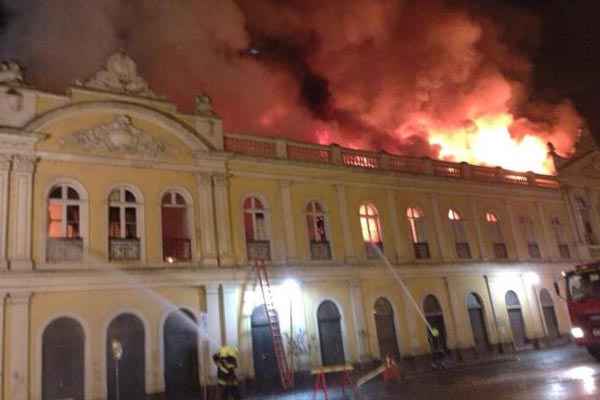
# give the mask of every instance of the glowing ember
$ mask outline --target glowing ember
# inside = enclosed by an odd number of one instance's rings
[[[433,145],[440,145],[439,157],[446,160],[480,165],[497,166],[516,171],[531,171],[544,174],[550,174],[554,173],[553,165],[548,156],[547,145],[542,138],[526,134],[518,139],[511,136],[509,128],[513,122],[513,116],[507,113],[491,117],[481,117],[474,120],[474,125],[467,128],[449,131],[443,130],[430,130],[429,143]]]

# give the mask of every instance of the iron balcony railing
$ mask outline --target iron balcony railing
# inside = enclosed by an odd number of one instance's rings
[[[109,254],[110,260],[115,261],[131,261],[140,260],[141,251],[140,250],[140,240],[137,238],[109,238]]]
[[[163,238],[163,258],[167,261],[187,261],[191,260],[191,240],[186,238]]]
[[[73,238],[48,238],[46,242],[46,260],[51,263],[68,262],[72,262],[81,261],[83,256],[83,239],[79,237]]]

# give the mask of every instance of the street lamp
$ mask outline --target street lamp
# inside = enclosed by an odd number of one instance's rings
[[[116,400],[120,400],[119,376],[119,362],[122,358],[123,354],[123,347],[120,341],[114,338],[111,343],[112,356],[115,363],[115,368],[116,396]]]

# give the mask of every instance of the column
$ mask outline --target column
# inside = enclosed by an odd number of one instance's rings
[[[352,307],[357,346],[358,354],[358,361],[362,362],[368,360],[370,357],[369,347],[366,335],[366,324],[364,310],[364,305],[362,289],[359,281],[350,281],[350,292]]]
[[[216,226],[218,242],[220,266],[231,266],[235,264],[235,259],[233,251],[230,208],[229,187],[229,181],[226,174],[213,174],[214,188],[214,196],[217,225]]]
[[[411,254],[408,247],[409,239],[407,235],[402,235],[399,224],[400,220],[398,214],[395,192],[392,190],[387,190],[388,214],[390,217],[393,233],[394,245],[396,256],[395,260],[398,262],[406,262],[410,260],[409,254]]]
[[[559,258],[558,255],[558,249],[552,234],[548,225],[548,219],[544,211],[542,203],[536,201],[536,208],[540,219],[540,223],[542,230],[543,247],[542,251],[546,251],[543,254],[544,258],[549,259]]]
[[[470,198],[469,200],[471,207],[472,216],[474,229],[476,234],[477,244],[479,250],[480,258],[486,260],[491,259],[489,250],[488,252],[487,240],[489,240],[485,235],[485,233],[482,228],[483,217],[480,213],[478,209],[476,200],[474,198]]]
[[[199,203],[199,214],[201,231],[202,261],[204,265],[213,266],[218,266],[217,245],[215,230],[213,187],[210,174],[201,173],[197,173],[196,177],[198,189]]]
[[[224,344],[232,346],[239,347],[239,316],[241,311],[240,308],[241,287],[236,284],[223,284],[223,304],[225,332],[224,333]]]
[[[338,201],[338,205],[343,235],[344,244],[345,262],[348,263],[355,263],[357,260],[354,250],[350,225],[348,210],[346,191],[344,185],[339,184],[335,185]]]
[[[206,289],[207,325],[207,331],[209,339],[209,350],[208,354],[211,355],[218,351],[223,342],[221,325],[222,321],[220,303],[219,284],[207,284]],[[208,368],[208,379],[212,384],[216,384],[217,370],[215,365],[211,362]]]
[[[0,400],[4,400],[4,384],[5,380],[4,371],[4,341],[5,333],[4,329],[5,325],[4,321],[5,303],[6,293],[0,291]]]
[[[515,216],[512,204],[506,201],[505,206],[509,220],[515,252],[515,258],[518,260],[528,259],[528,255],[523,254],[523,247],[519,244],[523,239],[518,228],[519,228],[519,224]]]
[[[600,217],[598,214],[598,205],[596,201],[596,197],[589,188],[585,188],[585,193],[586,199],[585,199],[588,205],[588,209],[589,215],[591,219],[591,223],[594,236],[597,242],[600,242]]]
[[[285,253],[284,258],[287,263],[297,261],[296,241],[295,237],[294,214],[294,210],[292,204],[292,199],[291,190],[292,182],[288,180],[282,180],[280,183],[280,189],[282,202],[282,206],[285,240]]]
[[[417,318],[419,318],[415,309],[414,305],[409,297],[410,295],[403,290],[402,292],[403,298],[405,318],[405,322],[408,329],[409,335],[409,340],[410,356],[416,356],[419,352],[419,347],[417,327]]]
[[[460,314],[462,310],[458,308],[464,306],[456,297],[455,293],[450,288],[450,282],[448,277],[443,277],[444,285],[446,290],[446,294],[448,299],[450,319],[452,329],[454,332],[454,343],[448,343],[450,347],[454,347],[458,352],[459,359],[461,356],[460,351],[463,347],[464,343],[461,339],[460,334],[458,330],[459,325],[457,319]]]
[[[531,323],[531,328],[533,332],[534,339],[538,339],[545,336],[543,324],[541,318],[543,318],[537,306],[537,291],[535,285],[529,284],[522,275],[520,278],[524,294],[523,299],[526,304],[523,304],[522,307],[527,307],[529,311],[532,318]],[[528,327],[528,322],[529,321],[525,320],[525,326]]]
[[[0,271],[7,269],[8,265],[7,260],[7,237],[9,221],[8,218],[8,208],[9,176],[11,157],[6,155],[0,154]],[[1,399],[1,392],[0,397]]]
[[[10,225],[11,230],[10,239],[11,244],[10,263],[11,270],[31,270],[33,266],[31,254],[32,210],[33,177],[36,159],[32,156],[18,155],[14,157],[10,183],[14,201],[10,208],[10,216],[11,220]]]
[[[432,206],[434,227],[436,237],[436,241],[438,245],[439,257],[447,260],[455,258],[454,255],[448,252],[448,247],[447,243],[446,236],[443,231],[444,225],[445,227],[444,220],[440,213],[439,205],[439,201],[437,193],[431,193],[430,197]]]
[[[7,399],[14,400],[29,400],[29,358],[30,336],[29,328],[30,326],[30,306],[31,292],[16,292],[9,295],[7,303],[6,313],[7,325],[9,329],[6,336],[6,341],[10,344],[7,356],[5,380],[4,381],[8,388],[8,395]]]
[[[567,209],[567,216],[568,220],[572,233],[572,238],[575,251],[574,258],[585,259],[589,259],[589,250],[585,244],[585,241],[577,225],[571,200],[567,190],[563,189],[561,195],[561,197]]]

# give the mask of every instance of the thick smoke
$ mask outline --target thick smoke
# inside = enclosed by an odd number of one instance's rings
[[[554,143],[559,152],[569,154],[582,122],[571,103],[550,104],[530,100],[529,86],[534,68],[526,56],[536,47],[538,23],[534,18],[502,9],[472,9],[458,1],[426,0],[293,0],[285,2],[270,0],[109,0],[79,1],[14,0],[6,4],[8,19],[0,45],[0,56],[18,60],[27,67],[27,75],[32,84],[58,92],[77,78],[85,78],[100,68],[111,51],[124,48],[138,63],[140,69],[155,91],[164,95],[190,111],[194,94],[209,93],[228,131],[258,134],[384,150],[414,155],[440,156],[438,146],[430,144],[430,133],[471,132],[477,119],[511,113],[510,134],[516,139],[532,134]]]

